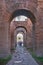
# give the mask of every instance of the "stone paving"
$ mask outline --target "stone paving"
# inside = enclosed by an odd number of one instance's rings
[[[12,59],[5,65],[38,65],[38,64],[32,57],[29,53],[24,47],[18,46],[17,45],[15,52],[14,54],[13,52]]]

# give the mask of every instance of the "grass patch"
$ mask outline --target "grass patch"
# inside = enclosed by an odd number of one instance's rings
[[[9,60],[11,60],[11,55],[7,56],[9,57],[4,58],[0,58],[0,65],[6,65]]]
[[[15,48],[10,49],[13,50],[15,50]]]
[[[13,51],[16,49],[14,48],[10,49]]]
[[[43,62],[43,57],[37,57],[34,52],[32,52],[32,56],[35,60],[39,62]]]
[[[38,61],[43,62],[43,57],[36,57]]]
[[[32,48],[27,48],[27,49],[31,54],[34,59],[39,62],[42,62],[43,64],[43,57],[37,57],[35,53],[34,53]]]

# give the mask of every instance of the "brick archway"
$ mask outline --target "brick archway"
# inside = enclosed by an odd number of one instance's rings
[[[0,57],[5,57],[8,56],[10,54],[10,45],[11,45],[11,39],[10,39],[11,37],[10,37],[10,24],[12,20],[14,19],[14,17],[19,16],[19,15],[24,15],[24,16],[27,16],[31,21],[33,25],[33,27],[32,27],[32,39],[33,41],[32,40],[33,48],[35,50],[35,47],[36,47],[36,53],[38,56],[43,56],[43,5],[42,5],[43,4],[43,1],[42,0],[26,0],[26,1],[25,0],[14,0],[12,1],[12,0],[0,0],[0,7],[1,9],[0,9],[0,14],[1,16],[0,16],[0,52],[1,54],[0,54]],[[29,28],[28,26],[26,29]],[[16,25],[13,25],[16,26]],[[35,22],[37,22],[35,23]],[[28,24],[28,23],[27,24]],[[29,30],[29,29],[28,30]],[[36,42],[37,42],[37,43]],[[37,45],[37,46],[36,46]],[[1,52],[2,51],[2,52]]]
[[[30,11],[23,9],[19,9],[15,11],[14,11],[12,15],[10,20],[12,20],[17,16],[23,15],[29,18],[31,21],[33,25],[32,28],[32,41],[33,39],[32,43],[33,49],[35,52],[36,45],[36,41],[35,37],[36,39],[35,32],[35,27],[36,19],[33,13]],[[15,22],[16,24],[16,21]],[[21,25],[20,24],[20,26],[21,26]],[[18,27],[19,27],[19,26],[18,25]]]
[[[24,9],[19,9],[15,10],[12,14],[10,18],[10,20],[13,20],[14,17],[21,15],[23,15],[29,18],[31,18],[29,19],[33,22],[31,23],[35,23],[36,21],[36,19],[34,15],[31,11]]]
[[[22,33],[24,38],[23,37],[24,41],[23,44],[26,45],[25,42],[26,44],[26,36],[27,32],[26,28],[22,26],[20,26],[16,27],[16,28],[13,32],[12,38],[11,41],[12,41],[11,45],[11,49],[15,48],[17,43],[17,35],[18,33]],[[12,51],[11,50],[11,52],[12,52]]]

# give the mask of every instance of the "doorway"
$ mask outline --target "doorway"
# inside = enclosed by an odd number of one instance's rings
[[[17,46],[20,45],[18,46],[23,46],[24,38],[22,33],[18,33],[17,36]]]

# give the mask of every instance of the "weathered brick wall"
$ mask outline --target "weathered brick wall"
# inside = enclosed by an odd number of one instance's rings
[[[32,15],[35,15],[36,19],[35,27],[35,31],[36,35],[35,33],[36,37],[36,48],[37,54],[42,56],[43,54],[43,50],[42,52],[43,48],[43,0],[0,0],[0,56],[4,56],[3,57],[9,54],[10,52],[10,40],[11,42],[10,37],[9,27],[10,29],[9,24],[11,22],[10,17],[11,19],[11,16],[15,10],[20,9],[25,9],[30,11],[34,14]],[[25,22],[24,25],[22,23],[22,26],[24,26],[27,28],[28,28],[28,26],[26,27]],[[26,30],[30,31],[28,29]],[[27,23],[26,22],[26,24],[27,24]],[[6,51],[7,51],[7,52],[6,53]]]
[[[36,32],[37,44],[37,55],[40,56],[40,55],[43,56],[43,0],[38,0],[37,13],[37,19],[36,28]]]
[[[8,27],[9,23],[7,22],[7,18],[4,17],[6,17],[5,14],[6,12],[4,4],[5,6],[5,4],[3,0],[0,0],[0,57],[5,57],[9,55],[10,53],[10,48],[9,41],[8,36],[9,38],[8,31],[9,25]]]

